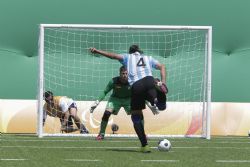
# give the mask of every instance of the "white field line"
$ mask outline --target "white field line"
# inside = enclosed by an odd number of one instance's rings
[[[91,140],[2,140],[0,141],[7,142],[99,142],[93,139]],[[131,141],[118,140],[114,141],[110,140],[105,140],[105,142],[116,143],[121,143],[126,142],[124,143],[129,142],[138,142],[138,140],[129,140]],[[157,139],[156,141],[158,141]]]
[[[179,162],[179,160],[141,160],[141,162],[161,162],[174,163]]]
[[[93,159],[65,159],[65,161],[69,161],[78,162],[96,162],[101,161],[103,160]]]
[[[46,147],[34,146],[0,146],[0,148],[26,148],[41,149],[135,149],[140,147],[87,147],[89,146],[85,147],[61,147],[57,146],[53,147],[48,147],[44,146]]]
[[[54,136],[52,137],[44,137],[43,139],[39,139],[41,141],[46,139],[50,140],[57,139],[57,141],[62,140],[62,141],[66,139],[67,140],[71,140],[67,138],[73,138],[73,140],[71,141],[77,140],[75,141],[81,140],[88,141],[86,140],[92,141],[95,139],[92,137],[88,137],[88,138],[76,136],[76,137],[71,136],[65,137],[58,137]],[[214,138],[212,137],[211,141],[219,140],[216,142],[220,142],[220,140],[223,140],[223,142],[232,141],[249,141],[250,137],[214,137]],[[195,141],[189,138],[168,138],[170,141],[175,142],[192,142]],[[13,140],[28,139],[34,140],[38,139],[36,136],[32,137],[28,136],[23,136],[19,135],[21,136],[15,136],[15,139]],[[14,136],[12,134],[12,137],[4,136],[1,137],[2,140],[12,140]],[[133,139],[131,138],[119,138],[120,141],[130,141]],[[158,141],[162,138],[156,139],[154,138],[150,139],[150,138],[147,140],[152,141]],[[209,142],[209,140],[201,139],[200,140],[202,143],[203,141],[204,140],[208,142]],[[109,138],[108,136],[107,138]],[[47,138],[51,138],[49,139]],[[183,141],[184,140],[186,141]]]
[[[212,140],[227,140],[225,139],[232,140],[249,140],[250,138],[249,136],[214,136],[216,137],[211,137]],[[33,139],[37,137],[36,135],[26,134],[2,134],[2,136],[0,137],[7,139],[12,139],[13,137],[18,138],[28,138],[26,139],[30,138]],[[65,137],[52,136],[50,137],[43,137],[46,138],[51,138],[56,139],[54,138],[61,139],[65,139]],[[179,140],[186,139],[184,138],[170,138],[172,137],[168,138],[171,140],[171,139],[176,141]],[[66,138],[81,138],[83,137],[75,136],[66,136]],[[122,140],[131,140],[131,138],[119,138]],[[152,140],[159,140],[157,139],[151,138],[153,139],[149,139]],[[193,139],[189,138],[187,139],[191,140]],[[202,139],[200,140],[204,140],[206,139]],[[91,137],[90,135],[89,137]]]
[[[27,139],[23,140],[7,140],[3,139],[0,141],[5,142],[97,142],[97,141],[93,139],[91,140],[46,140],[48,139],[44,140],[25,140]],[[213,144],[224,144],[222,143],[228,144],[226,143],[231,144],[229,143],[234,144],[250,144],[250,141],[245,142],[243,141],[222,141],[220,142],[211,142],[212,145]],[[128,141],[122,140],[105,140],[105,142],[112,143],[124,143],[128,142],[129,143],[138,142],[138,140],[126,140]],[[193,142],[187,141],[170,141],[173,143],[191,143]],[[207,142],[197,142],[200,144],[207,144],[211,143],[209,141]],[[154,142],[154,141],[156,142],[160,140],[148,140],[150,143],[150,141]]]
[[[0,161],[24,161],[29,159],[0,159]]]
[[[196,146],[198,147],[173,147],[171,148],[182,149],[233,149],[242,150],[246,150],[250,149],[250,147],[200,147]]]
[[[234,136],[236,137],[232,136],[218,136],[216,137],[212,137],[212,139],[236,139],[234,138],[238,139],[236,138],[240,139],[238,138],[244,139],[248,137],[249,136]]]
[[[54,146],[55,147],[47,146],[43,147],[37,146],[25,146],[18,145],[14,146],[0,146],[0,148],[25,148],[42,149],[135,149],[140,147],[93,147],[89,146],[83,147],[69,147],[71,146],[66,147]],[[250,147],[171,147],[174,149],[233,149],[242,150],[246,150],[250,149]],[[149,147],[155,149],[158,147]]]
[[[93,136],[47,136],[40,138],[43,139],[59,139],[63,140],[66,139],[66,140],[70,138],[75,139],[91,140],[95,139],[95,137],[99,134],[94,135],[93,133]],[[38,139],[38,137],[36,136],[10,136],[12,137],[6,136],[2,136],[0,135],[2,139],[10,139],[10,140],[14,138],[17,139]],[[125,140],[138,139],[134,137],[128,138],[130,137],[124,138],[117,138],[119,137],[113,138],[108,136],[105,138],[117,139],[121,140]],[[151,138],[153,139],[149,139],[152,140],[157,140],[159,139]]]
[[[216,160],[217,163],[250,163],[250,160]]]

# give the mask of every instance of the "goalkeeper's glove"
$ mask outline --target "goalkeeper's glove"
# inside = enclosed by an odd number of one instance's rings
[[[90,112],[91,113],[93,113],[94,110],[99,104],[100,103],[99,100],[97,100],[91,105]]]

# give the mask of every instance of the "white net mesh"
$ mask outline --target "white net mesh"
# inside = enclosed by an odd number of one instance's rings
[[[109,52],[112,52],[120,54],[127,53],[130,45],[134,44],[138,44],[143,51],[145,55],[149,55],[166,65],[167,75],[167,84],[169,89],[168,98],[168,107],[167,111],[155,117],[149,112],[144,112],[146,122],[157,122],[145,127],[147,132],[154,135],[203,135],[205,130],[206,114],[204,113],[207,103],[206,95],[207,91],[206,83],[207,65],[207,30],[178,29],[163,29],[159,30],[153,29],[135,29],[131,28],[127,29],[107,29],[97,28],[93,29],[92,28],[44,28],[44,85],[43,90],[51,90],[55,95],[62,96],[67,96],[76,100],[80,109],[79,114],[82,115],[82,111],[87,110],[92,101],[96,100],[103,91],[110,79],[118,75],[121,64],[117,61],[100,56],[91,54],[88,48],[93,47]],[[130,119],[124,115],[119,113],[117,119],[123,120],[122,126],[129,126],[119,133],[123,134],[134,134]],[[51,122],[43,132],[58,133],[58,120],[51,118]],[[84,112],[85,118],[82,117],[89,129],[96,133],[99,132],[90,126],[88,120],[90,116]],[[103,112],[106,109],[104,104],[103,108],[99,108],[100,112],[96,118],[100,120]],[[153,71],[154,76],[159,78],[159,71]],[[105,101],[109,96],[107,94]]]

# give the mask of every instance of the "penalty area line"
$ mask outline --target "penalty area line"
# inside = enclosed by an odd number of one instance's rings
[[[65,159],[65,161],[79,162],[98,162],[103,160],[95,159]]]
[[[179,162],[179,160],[141,160],[141,162],[160,162],[173,163]]]
[[[216,160],[217,163],[250,163],[250,160]]]
[[[0,159],[0,161],[25,161],[29,159],[27,159]]]

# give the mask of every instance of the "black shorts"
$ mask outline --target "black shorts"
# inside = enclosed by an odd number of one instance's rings
[[[146,100],[153,104],[155,99],[157,98],[157,93],[155,88],[154,79],[152,76],[147,76],[137,81],[132,85],[131,92],[131,110],[140,110],[145,109],[145,100]]]

